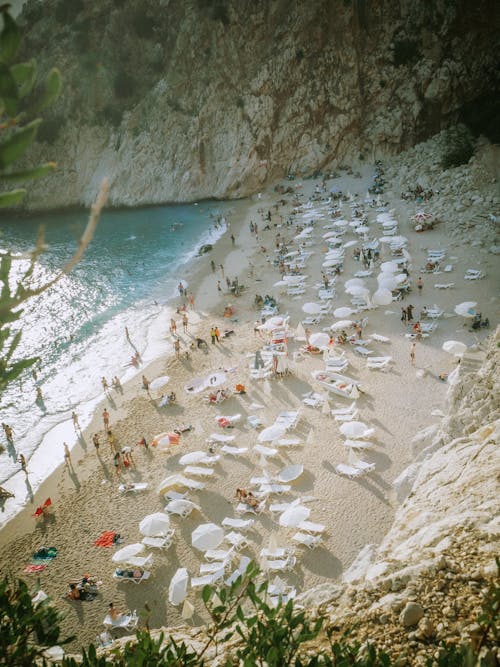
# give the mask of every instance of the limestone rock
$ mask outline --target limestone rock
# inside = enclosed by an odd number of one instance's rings
[[[423,618],[424,614],[424,610],[422,606],[418,603],[409,601],[401,613],[400,619],[404,627],[410,627],[415,625]]]

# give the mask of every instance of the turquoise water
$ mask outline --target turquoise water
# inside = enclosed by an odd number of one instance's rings
[[[29,460],[53,427],[70,416],[74,408],[85,422],[102,390],[100,379],[104,375],[109,381],[116,374],[124,381],[135,372],[129,363],[133,351],[123,332],[127,325],[131,339],[146,363],[169,346],[166,335],[170,315],[169,300],[178,296],[177,285],[181,278],[189,281],[185,265],[203,243],[214,243],[226,227],[213,225],[217,215],[227,215],[230,209],[227,203],[187,205],[107,212],[103,214],[92,243],[75,269],[47,292],[27,302],[22,319],[23,334],[19,355],[40,357],[36,382],[29,370],[3,394],[0,406],[1,419],[14,427],[17,453],[22,451]],[[36,273],[36,282],[50,278],[72,256],[87,220],[87,213],[63,213],[38,216],[27,220],[0,219],[0,246],[21,254],[32,248],[40,225],[45,225],[47,249],[40,258]],[[0,458],[0,485],[19,469],[12,449]],[[42,388],[44,404],[35,404],[36,385]],[[16,264],[20,267],[24,260],[20,259]]]

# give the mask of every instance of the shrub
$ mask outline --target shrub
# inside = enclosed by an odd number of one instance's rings
[[[468,162],[474,153],[474,149],[473,138],[467,129],[463,127],[457,127],[449,129],[445,136],[445,148],[441,162],[442,169],[447,169],[457,167]]]
[[[477,97],[463,106],[460,112],[460,120],[469,127],[472,133],[477,136],[481,134],[485,136],[493,143],[500,143],[500,97],[486,93]]]
[[[230,24],[230,20],[226,6],[220,3],[213,6],[212,12],[212,19],[216,21],[220,21],[224,25],[226,26]]]
[[[394,63],[396,67],[411,64],[420,58],[420,54],[417,41],[415,40],[403,38],[394,41],[393,45],[394,51]]]
[[[70,23],[73,17],[80,13],[84,9],[85,5],[84,0],[59,0],[55,10],[55,16],[56,20],[60,23]]]
[[[151,17],[147,15],[141,10],[138,10],[132,15],[131,19],[132,25],[135,32],[139,37],[144,38],[151,38],[154,34],[155,20]]]
[[[133,94],[135,87],[135,81],[133,77],[122,69],[116,75],[113,84],[114,91],[117,97],[121,98],[125,98],[129,97]]]
[[[123,115],[122,109],[116,106],[109,104],[103,108],[102,113],[103,118],[114,127],[118,127],[121,123]]]
[[[64,126],[66,121],[65,117],[61,114],[57,114],[47,118],[41,123],[37,136],[37,140],[45,143],[52,144],[57,140],[61,130]]]

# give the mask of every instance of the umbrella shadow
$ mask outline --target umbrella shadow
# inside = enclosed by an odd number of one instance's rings
[[[392,461],[385,453],[377,451],[369,451],[369,457],[373,463],[375,463],[377,471],[385,471],[391,467]],[[388,488],[391,486],[387,483],[386,486]]]
[[[378,419],[376,418],[371,418],[370,423],[375,426],[376,426],[380,429],[393,436],[393,432],[384,424]]]
[[[304,568],[313,573],[329,580],[339,578],[343,571],[343,567],[341,561],[331,553],[331,551],[325,546],[321,545],[313,550],[307,550],[303,555],[301,561]],[[318,559],[318,550],[322,556]]]
[[[304,470],[300,477],[294,482],[291,483],[293,484],[292,489],[297,492],[302,493],[314,490],[315,475],[314,475],[308,470]]]
[[[373,473],[368,473],[367,477],[357,478],[351,480],[355,482],[360,486],[364,488],[371,493],[386,505],[390,505],[391,504],[389,500],[386,495],[375,486],[372,482]]]

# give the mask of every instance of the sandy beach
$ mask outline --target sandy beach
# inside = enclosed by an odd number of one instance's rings
[[[87,644],[99,634],[110,601],[120,610],[150,608],[150,627],[186,624],[181,616],[182,606],[175,607],[168,602],[169,581],[180,566],[196,577],[204,555],[191,547],[191,532],[200,524],[235,516],[235,489],[249,486],[250,478],[262,474],[262,456],[253,450],[259,432],[247,422],[248,415],[258,416],[265,428],[284,410],[299,410],[299,423],[289,434],[300,439],[301,446],[279,450],[278,455],[267,459],[266,470],[275,475],[287,464],[303,464],[304,471],[285,495],[271,495],[266,504],[309,496],[310,520],[326,525],[321,545],[311,550],[296,545],[297,563],[293,570],[280,575],[299,592],[341,576],[366,544],[379,543],[392,523],[396,504],[392,483],[413,460],[412,437],[440,419],[446,404],[447,385],[438,375],[451,372],[457,361],[441,349],[444,341],[454,339],[476,347],[489,334],[486,329],[470,332],[470,321],[453,313],[456,303],[473,300],[494,325],[498,317],[496,258],[449,235],[447,223],[418,235],[409,220],[423,205],[382,194],[399,225],[399,233],[407,237],[412,291],[404,300],[353,314],[353,319],[368,318],[362,339],[370,339],[374,333],[389,338],[389,343],[372,340],[367,346],[375,357],[392,356],[392,364],[385,370],[370,370],[355,345],[333,345],[333,352],[344,352],[349,364],[344,373],[356,379],[363,390],[356,402],[360,420],[375,430],[371,448],[357,455],[375,466],[372,473],[353,480],[336,473],[337,464],[350,462],[338,421],[324,409],[303,404],[306,392],[329,393],[314,382],[310,372],[324,368],[323,355],[297,355],[305,342],[293,338],[299,324],[306,316],[301,305],[316,301],[327,244],[324,225],[333,222],[326,192],[314,197],[310,208],[300,208],[288,227],[296,194],[305,205],[320,181],[291,182],[295,195],[268,191],[244,205],[212,252],[192,262],[184,274],[195,297],[194,310],[188,310],[188,331],[183,333],[180,315],[176,318],[182,353],[179,360],[172,354],[172,335],[165,331],[165,356],[142,370],[149,380],[165,374],[171,378],[164,392],[176,391],[175,405],[158,408],[159,390],[148,395],[141,387],[140,374],[102,404],[71,454],[71,466],[62,465],[37,492],[32,502],[0,532],[2,571],[41,587],[64,613],[63,633],[77,636],[72,648]],[[142,540],[137,526],[144,515],[164,509],[165,501],[156,488],[167,475],[184,470],[178,459],[189,451],[208,450],[207,437],[214,432],[235,435],[233,445],[249,449],[238,457],[214,451],[221,456],[203,490],[189,492],[190,498],[202,508],[183,519],[173,515],[174,545],[166,551],[155,550],[151,579],[139,585],[113,580],[112,548],[97,548],[93,542],[105,531],[117,531],[128,544]],[[266,334],[253,332],[261,311],[254,307],[255,294],[274,296],[279,304],[279,314],[289,316],[288,375],[258,380],[251,377],[255,352],[267,342]],[[305,293],[290,297],[283,287],[272,287],[281,277],[273,263],[278,233],[292,251],[302,242],[293,240],[308,219],[316,221],[306,249],[312,253],[303,272],[307,276]],[[288,547],[295,529],[282,527],[266,508],[247,535],[249,544],[241,553],[260,561],[260,551],[271,540]],[[186,383],[220,370],[226,372],[228,390],[243,383],[247,393],[233,396],[217,406],[202,401],[207,392],[193,395],[183,390]],[[401,306],[414,305],[414,320],[424,306],[442,309],[435,332],[416,343],[415,365],[410,364],[411,325],[401,322]],[[106,443],[101,413],[106,404],[118,447],[133,447],[134,465],[115,476],[111,447]],[[92,603],[63,600],[69,581],[89,572],[102,582],[98,596]],[[364,168],[359,179],[345,173],[327,183],[363,202],[372,181],[372,166]],[[352,305],[343,284],[363,268],[347,247],[341,275],[336,278],[333,308]],[[136,445],[143,436],[149,443],[155,435],[191,424],[194,428],[180,436],[180,444],[163,449]],[[444,249],[452,272],[422,273],[423,289],[415,286],[430,249]],[[41,572],[23,574],[32,554],[42,546],[58,548],[57,557]],[[380,244],[380,259],[365,283],[372,294],[377,288],[378,264],[393,259],[388,244]],[[190,623],[197,626],[205,621],[199,590],[188,589],[188,599],[196,608]],[[377,207],[365,205],[369,238],[381,236]],[[118,492],[119,483],[147,481],[148,489],[135,495]],[[35,520],[32,512],[50,495],[53,509],[47,519]],[[220,429],[215,416],[241,414],[241,420],[230,430]],[[209,338],[212,325],[235,332],[213,345]],[[330,326],[336,319],[331,312],[309,327],[314,334]],[[239,297],[226,293],[226,275],[246,288]],[[352,402],[330,392],[328,402],[330,409],[344,408]],[[475,281],[464,281],[464,271],[481,268],[486,277]],[[207,340],[208,350],[189,348],[196,336]],[[341,217],[350,221],[353,209],[348,201],[342,203]],[[343,240],[364,243],[349,226]],[[270,229],[265,230],[261,212],[271,211]],[[97,431],[102,437],[98,455],[91,438]],[[227,303],[235,309],[230,318],[222,317]],[[434,288],[434,284],[455,283],[448,289]],[[258,235],[250,232],[250,221],[258,225]],[[217,267],[214,273],[209,266],[212,259]]]

